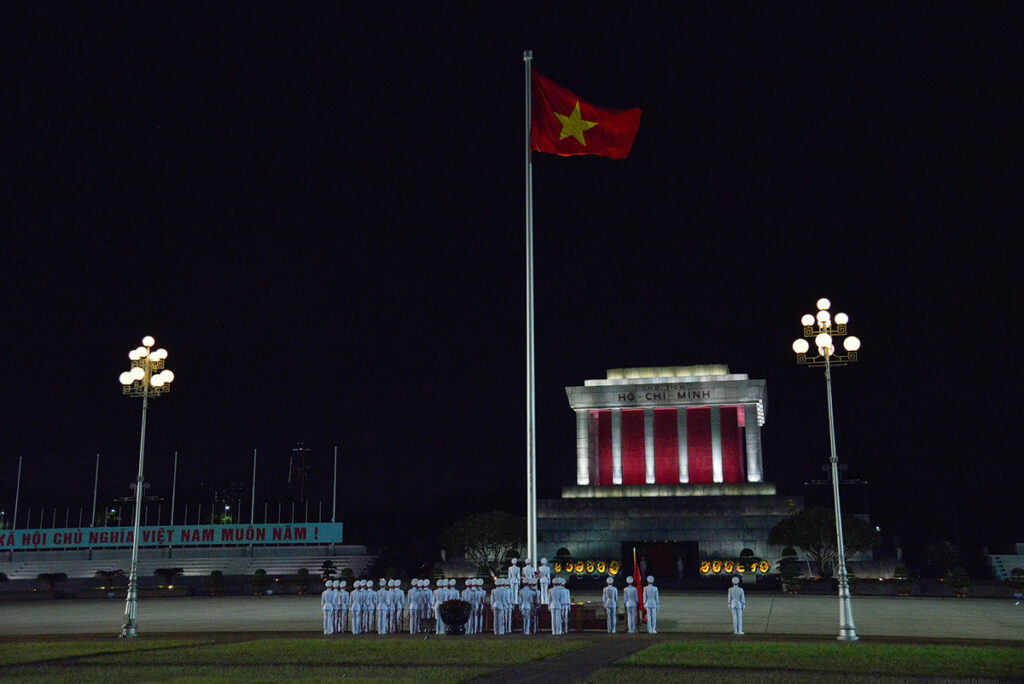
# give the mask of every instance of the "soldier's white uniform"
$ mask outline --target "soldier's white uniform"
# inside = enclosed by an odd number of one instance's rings
[[[386,634],[387,632],[389,613],[390,615],[389,595],[386,579],[380,579],[376,595],[375,612],[376,610],[376,626],[378,634]]]
[[[351,622],[351,630],[352,634],[362,634],[362,580],[356,580],[353,585],[353,591],[350,597],[350,605],[349,603]]]
[[[540,603],[546,605],[549,603],[549,592],[551,577],[551,570],[547,563],[547,559],[543,557],[540,561],[540,565],[537,570],[537,574],[540,590]]]
[[[536,591],[532,586],[532,580],[526,580],[520,592],[520,609],[523,621],[523,634],[533,634],[533,621],[535,617],[534,606],[536,599]]]
[[[563,629],[566,634],[570,629],[570,625],[569,618],[571,606],[571,595],[570,591],[567,587],[567,582],[565,578],[560,578],[560,587],[562,591],[561,605]]]
[[[335,589],[335,613],[334,617],[335,633],[340,634],[345,632],[347,624],[347,617],[349,605],[349,596],[346,581],[334,581]]]
[[[617,629],[617,614],[618,594],[617,590],[614,586],[614,580],[611,576],[606,579],[606,586],[603,590],[602,595],[602,602],[606,611],[606,627],[608,633],[615,633]]]
[[[561,635],[565,633],[565,627],[563,619],[562,603],[563,599],[567,600],[566,596],[567,592],[562,585],[565,580],[562,578],[554,578],[553,585],[549,592],[549,602],[548,604],[552,622],[552,635]]]
[[[402,631],[404,619],[404,615],[406,599],[405,594],[401,588],[401,580],[393,580],[392,595],[393,617],[391,633],[398,633]]]
[[[475,622],[474,633],[478,634],[483,633],[484,629],[485,603],[486,605],[486,592],[483,588],[484,579],[479,578],[474,581],[474,587],[473,618]]]
[[[518,558],[511,558],[511,564],[507,571],[507,575],[511,594],[510,599],[513,604],[518,602],[518,595],[521,582],[521,570],[518,564]]]
[[[639,595],[637,589],[633,584],[633,577],[628,575],[626,579],[627,585],[623,592],[623,598],[627,619],[627,623],[628,633],[637,633],[637,616]]]
[[[471,608],[470,616],[466,624],[466,634],[471,635],[475,633],[475,626],[473,616],[473,608],[475,591],[474,587],[476,579],[470,578],[466,580],[465,588],[459,596],[460,600],[470,604]]]
[[[647,576],[648,585],[644,588],[644,604],[647,614],[647,621],[648,633],[657,634],[657,617],[659,602],[659,594],[658,589],[654,584],[654,576]]]
[[[325,582],[325,588],[321,596],[321,607],[323,614],[323,631],[326,636],[334,633],[334,592],[332,579]]]
[[[733,586],[728,591],[728,604],[732,614],[734,635],[743,635],[742,614],[745,607],[745,592],[739,585],[740,577],[733,577],[732,582]]]
[[[530,559],[525,559],[524,566],[521,571],[522,573],[522,579],[524,584],[527,582],[536,578],[536,571]]]
[[[496,579],[490,595],[493,620],[493,632],[496,636],[504,634],[505,619],[504,618],[504,586],[505,580],[500,577]]]
[[[435,630],[436,634],[441,635],[445,634],[444,624],[440,614],[440,605],[446,600],[447,594],[447,580],[443,579],[437,580],[437,588],[434,590],[432,604],[435,621]]]
[[[376,593],[373,588],[372,580],[365,580],[364,585],[363,620],[363,632],[368,633],[372,631],[376,618],[376,606],[377,598]]]

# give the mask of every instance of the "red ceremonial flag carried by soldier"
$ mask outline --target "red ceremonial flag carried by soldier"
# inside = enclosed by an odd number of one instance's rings
[[[586,155],[597,155],[617,159],[627,158],[638,131],[642,111],[637,108],[625,110],[604,109],[598,108],[581,99],[573,93],[533,70],[532,79],[531,145],[533,150],[563,156]]]
[[[637,561],[635,547],[633,547],[633,553],[634,569],[633,573],[634,583],[638,592],[638,614],[641,621],[646,621],[646,610],[644,604],[643,592],[644,586],[644,579]]]

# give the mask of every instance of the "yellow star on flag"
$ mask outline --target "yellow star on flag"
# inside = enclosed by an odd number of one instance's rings
[[[568,137],[571,137],[578,141],[581,145],[586,146],[586,141],[584,137],[583,132],[592,128],[599,124],[596,122],[582,120],[579,101],[577,101],[573,110],[569,117],[553,111],[554,115],[562,125],[559,139],[563,140]]]

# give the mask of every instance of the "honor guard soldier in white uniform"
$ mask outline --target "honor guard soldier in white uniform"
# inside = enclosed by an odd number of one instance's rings
[[[532,585],[532,580],[526,580],[520,592],[520,610],[522,615],[523,625],[523,635],[533,634],[534,607],[536,600],[536,591]]]
[[[648,633],[654,634],[657,633],[657,615],[659,603],[659,594],[658,589],[654,584],[654,576],[647,576],[647,585],[644,589],[644,604],[647,614],[647,621]]]
[[[606,611],[606,627],[608,633],[615,633],[617,628],[617,614],[618,594],[617,590],[614,586],[614,580],[611,576],[606,578],[606,586],[603,590],[602,595],[602,602]]]
[[[425,579],[420,582],[422,591],[420,608],[421,610],[421,632],[431,632],[432,626],[433,593],[430,587],[430,580]]]
[[[551,570],[547,563],[547,558],[541,558],[540,565],[537,570],[537,574],[540,590],[540,603],[546,605],[549,603],[549,592],[551,577]]]
[[[392,632],[397,633],[401,632],[403,627],[405,604],[406,600],[405,594],[401,588],[401,580],[393,580],[392,599],[394,620],[392,626]]]
[[[409,617],[409,633],[412,634],[418,633],[419,623],[419,598],[420,592],[419,579],[413,578],[410,582],[410,588],[406,594]]]
[[[334,633],[334,593],[332,580],[325,580],[325,588],[321,596],[321,607],[323,614],[323,631],[326,636]]]
[[[570,591],[567,587],[567,582],[566,578],[560,578],[560,586],[563,592],[561,605],[563,626],[564,632],[568,633],[570,630],[570,625],[569,618],[571,606],[571,595]]]
[[[363,623],[363,633],[370,633],[375,625],[376,615],[376,604],[377,598],[376,593],[373,588],[373,580],[366,580],[364,583]]]
[[[350,598],[347,589],[347,581],[334,581],[335,586],[335,633],[342,634],[346,631],[349,603]]]
[[[471,608],[470,616],[466,624],[466,634],[469,635],[474,634],[474,625],[472,609],[475,591],[474,589],[475,579],[471,578],[466,580],[465,587],[459,596],[460,600],[470,604]]]
[[[728,604],[732,614],[734,635],[743,635],[742,616],[745,606],[745,595],[744,591],[739,585],[740,581],[740,577],[732,577],[732,586],[728,591]]]
[[[353,584],[353,591],[350,596],[349,606],[351,617],[351,634],[361,634],[362,605],[361,588],[362,580],[356,580]]]
[[[484,581],[481,577],[474,581],[474,594],[472,618],[475,622],[474,633],[477,634],[483,633],[484,629],[484,619],[486,603],[486,592],[483,588]]]
[[[436,634],[441,635],[445,634],[444,624],[440,612],[440,605],[446,600],[447,592],[447,580],[440,578],[437,582],[437,588],[434,590],[432,604],[435,621],[435,630]]]
[[[504,584],[506,580],[498,576],[495,580],[490,596],[493,621],[493,632],[496,636],[504,634],[504,627],[505,623],[504,614]]]
[[[512,603],[514,604],[518,602],[518,595],[521,582],[521,570],[518,564],[518,558],[511,558],[511,564],[507,571],[511,596],[510,597]]]
[[[549,593],[549,610],[551,614],[553,635],[561,635],[565,633],[564,613],[562,609],[564,600],[568,604],[568,591],[563,587],[564,578],[554,578],[553,585]]]
[[[376,592],[376,602],[375,606],[376,616],[376,626],[378,634],[387,634],[387,623],[390,611],[389,600],[389,593],[387,587],[387,580],[383,578],[379,580],[378,588]]]
[[[632,576],[626,576],[627,585],[624,590],[623,595],[624,606],[626,612],[628,633],[637,633],[637,616],[639,595],[637,589],[633,584],[634,580]]]

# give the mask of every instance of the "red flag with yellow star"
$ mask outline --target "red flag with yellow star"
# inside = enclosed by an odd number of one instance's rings
[[[582,100],[574,94],[533,70],[532,75],[531,150],[564,156],[587,155],[597,155],[617,159],[627,158],[638,131],[642,111],[637,108],[625,110],[604,109],[598,108]]]

